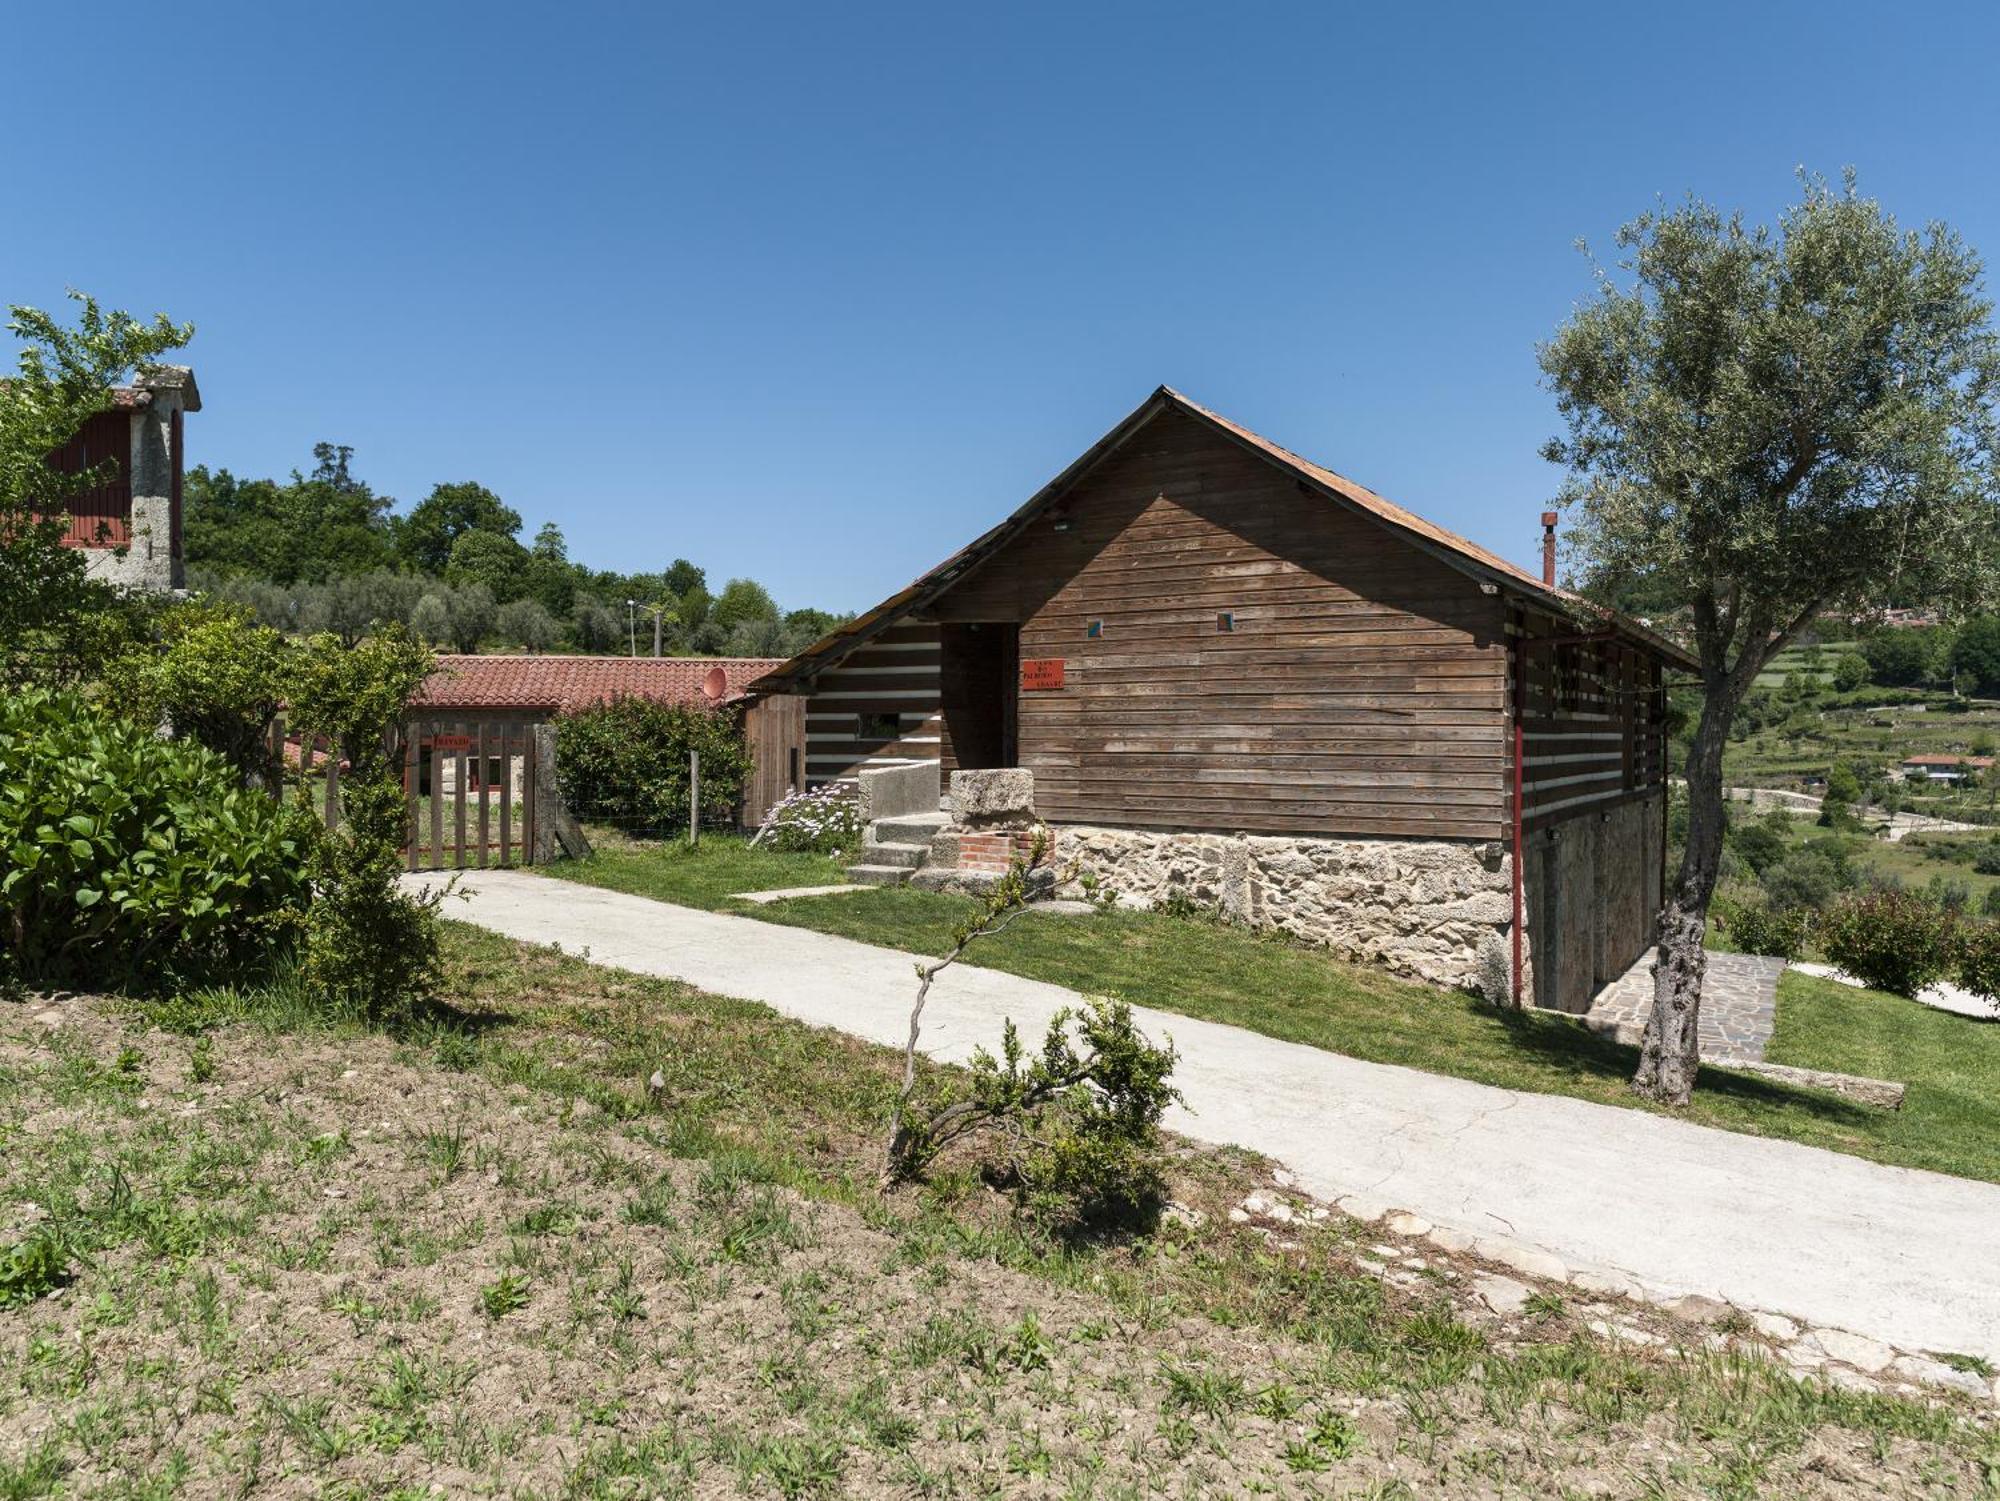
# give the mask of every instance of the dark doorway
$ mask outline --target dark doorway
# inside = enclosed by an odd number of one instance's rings
[[[968,770],[1012,767],[1017,764],[1017,704],[1019,669],[1019,626],[1011,623],[948,624],[940,626],[940,690],[945,732],[955,768]]]

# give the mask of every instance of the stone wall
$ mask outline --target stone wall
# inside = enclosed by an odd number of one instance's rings
[[[1252,926],[1278,929],[1360,960],[1442,985],[1476,987],[1481,983],[1481,952],[1507,942],[1511,915],[1511,866],[1504,846],[1498,842],[1309,839],[1064,825],[1055,829],[1054,862],[1060,871],[1075,865],[1131,904],[1148,906],[1177,893]]]
[[[181,560],[173,546],[170,497],[135,495],[131,502],[130,543],[116,548],[85,548],[86,574],[125,589],[142,592],[167,592],[182,586]]]

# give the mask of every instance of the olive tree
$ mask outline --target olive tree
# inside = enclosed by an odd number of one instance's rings
[[[1700,662],[1701,707],[1687,752],[1688,824],[1684,853],[1660,912],[1655,992],[1633,1088],[1645,1097],[1684,1105],[1694,1089],[1707,910],[1718,878],[1724,830],[1722,756],[1732,717],[1768,661],[1822,612],[1866,612],[1893,599],[1963,609],[1991,597],[1996,565],[1995,407],[2000,357],[1977,256],[1944,224],[1911,233],[1857,189],[1851,172],[1838,188],[1814,177],[1772,230],[1695,200],[1646,214],[1619,230],[1620,263],[1598,271],[1598,289],[1538,352],[1567,429],[1544,453],[1570,471],[1560,499],[1572,519],[1572,553],[1592,579],[1611,587],[1643,580],[1685,604],[1687,633]]]

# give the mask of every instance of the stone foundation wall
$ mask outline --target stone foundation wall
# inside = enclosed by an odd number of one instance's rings
[[[1494,946],[1507,944],[1511,917],[1511,861],[1500,842],[1348,840],[1157,831],[1066,825],[1057,828],[1053,854],[1058,871],[1075,865],[1134,905],[1150,905],[1177,892],[1251,926],[1278,929],[1352,957],[1439,984],[1477,988],[1493,974]]]

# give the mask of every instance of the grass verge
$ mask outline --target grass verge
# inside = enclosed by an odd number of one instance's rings
[[[1034,915],[972,948],[965,962],[1227,1024],[1349,1055],[1526,1091],[1565,1095],[1623,1108],[1653,1109],[1628,1091],[1637,1053],[1558,1013],[1502,1011],[1469,996],[1397,979],[1376,968],[1342,962],[1321,950],[1214,921],[1117,910],[1085,916]],[[1903,1111],[1894,1114],[1828,1094],[1707,1067],[1685,1118],[1721,1128],[1786,1139],[1887,1163],[2000,1182],[2000,1026],[1928,1010],[1898,998],[1832,986],[1788,975],[1770,1060],[1904,1081],[1912,1087]],[[941,953],[973,904],[969,899],[897,888],[755,906],[726,899],[707,867],[725,869],[736,892],[792,884],[793,867],[758,881],[758,853],[715,841],[699,852],[632,846],[545,868],[543,874],[838,935],[919,954]]]
[[[1186,1212],[1149,1239],[1079,1246],[1038,1238],[963,1173],[884,1200],[871,1185],[897,1055],[736,1003],[450,925],[448,1004],[391,1039],[317,1021],[284,991],[206,992],[139,1009],[96,1000],[0,1009],[0,1245],[55,1235],[65,1260],[22,1305],[0,1312],[0,1495],[415,1497],[430,1492],[516,1496],[1146,1494],[1745,1496],[1979,1495],[2000,1462],[1992,1425],[1967,1407],[1844,1391],[1794,1377],[1745,1347],[1710,1349],[1711,1333],[1655,1322],[1652,1348],[1600,1341],[1582,1326],[1610,1309],[1546,1294],[1512,1320],[1481,1314],[1460,1269],[1349,1222],[1235,1225],[1222,1210],[1267,1177],[1254,1159],[1187,1149],[1176,1172]]]

